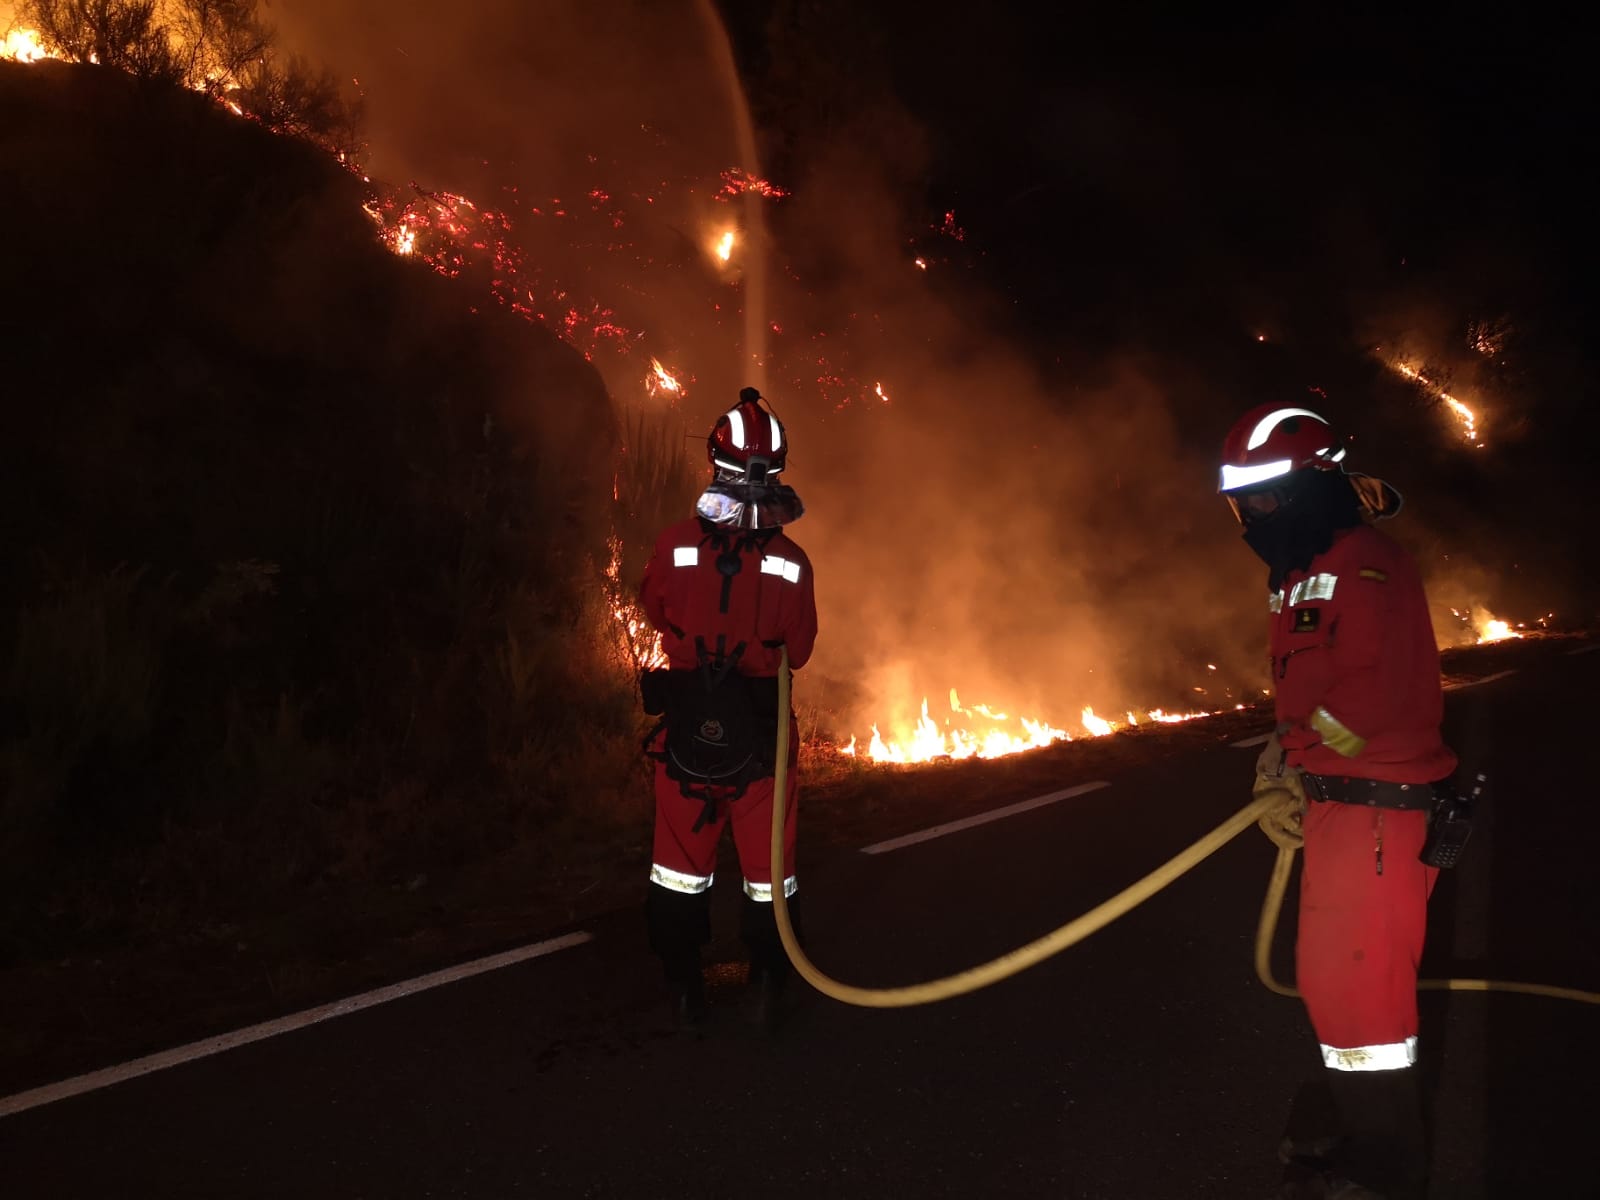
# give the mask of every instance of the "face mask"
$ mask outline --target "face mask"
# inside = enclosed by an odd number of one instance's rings
[[[1308,469],[1273,513],[1249,521],[1242,535],[1246,543],[1269,566],[1269,589],[1276,591],[1290,571],[1307,569],[1313,559],[1331,546],[1335,532],[1361,524],[1362,502],[1343,472]]]
[[[803,504],[792,488],[779,484],[753,484],[733,482],[715,482],[707,487],[696,502],[696,511],[699,516],[718,525],[741,528],[772,528],[789,524],[804,514]]]

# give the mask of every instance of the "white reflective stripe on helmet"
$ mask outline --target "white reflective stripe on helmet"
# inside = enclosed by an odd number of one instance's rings
[[[1312,600],[1329,600],[1333,597],[1338,577],[1330,574],[1323,573],[1306,578],[1296,583],[1289,591],[1287,600],[1290,607]]]
[[[1413,1066],[1417,1060],[1418,1037],[1413,1035],[1400,1042],[1339,1049],[1322,1043],[1321,1048],[1325,1066],[1339,1071],[1379,1071],[1401,1069]]]
[[[674,567],[694,566],[698,565],[698,545],[675,547],[673,553]]]
[[[1343,460],[1347,453],[1347,448],[1342,448],[1328,457],[1330,462],[1339,462]]]
[[[799,581],[801,573],[800,564],[774,555],[765,555],[762,560],[760,569],[763,574],[779,575],[788,581],[794,583]]]
[[[782,449],[782,429],[776,417],[769,414],[771,427],[772,439],[771,453],[775,454]]]
[[[1273,411],[1260,420],[1252,431],[1246,445],[1246,449],[1254,449],[1264,444],[1278,424],[1294,416],[1309,416],[1323,423],[1323,418],[1315,412],[1302,408],[1286,408]]]
[[[1220,491],[1226,492],[1262,483],[1289,473],[1293,468],[1293,462],[1287,458],[1263,464],[1248,466],[1235,466],[1228,464],[1222,465]]]
[[[733,444],[740,449],[745,449],[745,433],[743,417],[737,408],[727,411],[726,416],[730,424],[730,434]]]
[[[652,864],[650,879],[652,883],[677,892],[688,894],[698,894],[709,890],[713,883],[714,875],[698,876],[674,870],[657,864]]]
[[[744,880],[744,893],[755,902],[771,903],[773,899],[773,889],[771,883],[753,883],[748,880]],[[783,883],[785,899],[791,898],[795,895],[797,888],[797,880],[795,876],[788,876]]]

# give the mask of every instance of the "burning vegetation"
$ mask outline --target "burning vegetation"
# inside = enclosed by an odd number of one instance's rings
[[[722,365],[747,299],[741,288],[741,256],[766,252],[727,208],[735,199],[779,206],[794,192],[743,167],[726,167],[711,177],[654,178],[642,186],[624,156],[588,156],[592,174],[583,187],[562,195],[532,194],[510,185],[488,203],[448,189],[384,183],[367,175],[354,123],[358,114],[332,76],[280,58],[252,0],[117,0],[94,6],[63,0],[32,0],[21,6],[6,41],[6,56],[23,63],[52,58],[109,66],[204,93],[230,112],[322,145],[359,179],[376,238],[394,255],[458,282],[472,307],[492,307],[553,332],[594,365],[634,423],[621,443],[611,490],[618,523],[609,531],[601,576],[608,612],[627,661],[638,667],[659,653],[631,602],[643,531],[686,486],[694,470],[671,437],[700,419],[685,407],[688,396],[732,395]],[[1112,709],[1056,696],[1026,716],[1004,695],[995,703],[964,703],[950,686],[947,711],[931,716],[928,700],[902,688],[876,699],[886,710],[916,713],[897,722],[854,703],[818,719],[843,754],[889,763],[996,757],[1073,738],[1101,736],[1135,725],[1184,721],[1259,701],[1258,689],[1207,679],[1186,685],[1202,704],[1181,704],[1170,685],[1164,705]],[[764,322],[778,342],[757,368],[779,381],[772,390],[816,398],[813,415],[836,418],[823,437],[847,437],[862,422],[901,412],[901,386],[878,373],[880,314],[849,312],[817,320],[814,313],[776,311]],[[969,237],[955,211],[943,210],[912,243],[909,267],[917,277],[966,253]],[[1471,446],[1483,446],[1476,413],[1408,362],[1393,360],[1390,367],[1429,391],[1455,416]],[[1473,624],[1479,641],[1514,635],[1493,619]],[[673,307],[697,315],[674,327],[659,316]],[[679,246],[662,237],[663,216],[678,229]],[[793,292],[805,289],[792,266],[783,268]],[[1479,347],[1497,345],[1494,330],[1484,329]]]

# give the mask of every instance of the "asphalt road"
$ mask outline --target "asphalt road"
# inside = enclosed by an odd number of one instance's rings
[[[0,1116],[0,1197],[56,1197],[1068,1197],[1098,1200],[1261,1197],[1277,1179],[1274,1148],[1297,1086],[1319,1073],[1317,1049],[1299,1002],[1270,994],[1254,977],[1251,946],[1274,848],[1252,828],[1135,912],[1046,963],[979,993],[909,1010],[858,1010],[812,994],[780,1037],[765,1039],[739,1015],[734,864],[718,888],[712,1020],[700,1037],[669,1030],[636,910],[585,925],[586,943],[146,1075]],[[1241,806],[1255,750],[1218,739],[1207,748],[988,802],[988,809],[1102,778],[1109,786],[883,854],[833,851],[801,865],[810,955],[832,977],[869,987],[905,984],[959,970],[1049,931],[1121,889]],[[1568,640],[1519,647],[1511,673],[1449,694],[1447,732],[1488,768],[1496,787],[1461,867],[1444,874],[1432,907],[1424,976],[1469,975],[1600,989],[1600,898],[1592,882],[1594,784],[1586,766],[1600,658]],[[1600,1196],[1600,1172],[1589,1153],[1600,1012],[1588,1005],[1525,996],[1424,992],[1422,1065],[1434,1088],[1435,1198]],[[1278,943],[1278,976],[1291,978],[1290,907]]]

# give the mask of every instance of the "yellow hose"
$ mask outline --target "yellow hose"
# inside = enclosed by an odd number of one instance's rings
[[[1292,839],[1273,832],[1271,817],[1294,797],[1285,789],[1268,790],[1183,851],[1118,894],[1048,934],[978,966],[934,980],[894,988],[865,988],[836,981],[814,966],[797,942],[782,885],[772,888],[776,921],[782,943],[797,972],[820,992],[842,1002],[863,1007],[888,1008],[926,1004],[974,991],[1016,974],[1077,943],[1139,905],[1205,859],[1251,825],[1260,823],[1280,848],[1256,933],[1256,970],[1263,984],[1278,995],[1299,996],[1298,992],[1274,980],[1270,968],[1270,951],[1295,852]],[[787,648],[783,647],[778,678],[778,723],[770,852],[774,880],[783,878],[786,793],[789,752],[790,671]],[[1600,1003],[1600,993],[1540,985],[1481,980],[1421,980],[1419,987],[1468,991],[1505,991]]]

